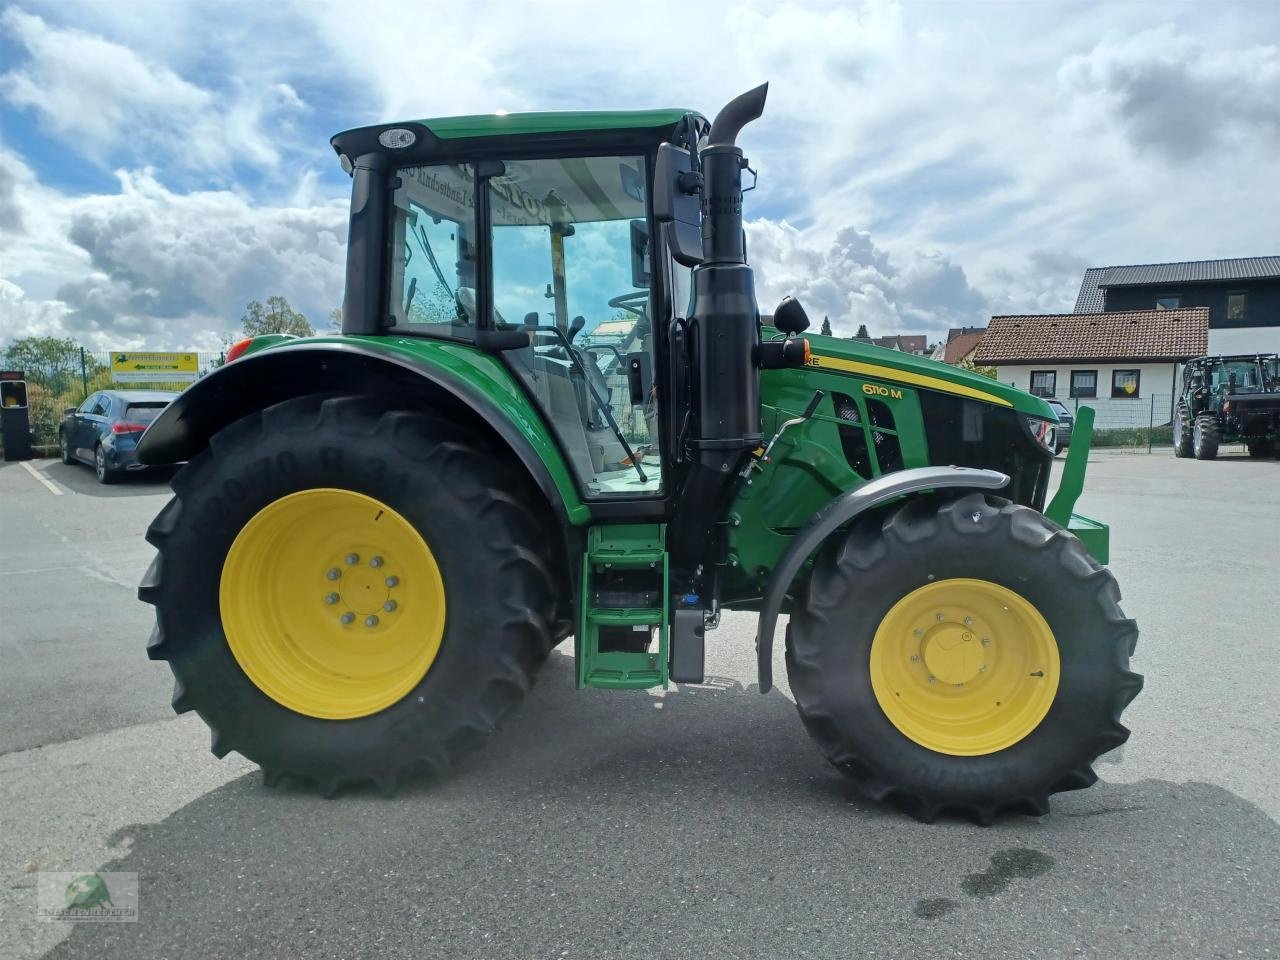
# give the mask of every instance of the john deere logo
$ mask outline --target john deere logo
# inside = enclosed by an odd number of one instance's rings
[[[65,892],[65,900],[68,908],[90,910],[112,905],[109,891],[105,882],[97,873],[78,876],[67,885]]]

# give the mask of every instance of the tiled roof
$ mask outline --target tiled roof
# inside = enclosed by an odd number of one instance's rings
[[[1207,306],[1173,310],[993,317],[976,351],[975,363],[988,365],[1033,361],[1114,360],[1181,360],[1207,353],[1209,313]]]
[[[1104,306],[1104,289],[1113,286],[1143,286],[1198,282],[1225,282],[1243,280],[1280,278],[1280,256],[1258,257],[1090,268],[1086,270],[1074,310],[1077,314],[1102,310]]]
[[[943,360],[949,364],[956,364],[974,350],[983,337],[987,328],[975,328],[951,336],[946,345]]]
[[[887,336],[872,338],[871,342],[878,346],[892,349],[896,348],[903,352],[912,353],[921,353],[927,349],[927,335],[892,335]]]

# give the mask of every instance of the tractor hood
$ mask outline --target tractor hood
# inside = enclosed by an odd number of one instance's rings
[[[969,370],[851,339],[805,334],[810,346],[810,366],[885,380],[918,388],[931,389],[1009,408],[1040,419],[1057,420],[1056,415],[1045,401],[1022,390]],[[778,333],[766,328],[765,339]]]

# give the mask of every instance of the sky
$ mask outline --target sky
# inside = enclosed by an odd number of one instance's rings
[[[710,115],[735,94],[769,80],[767,114],[741,138],[760,183],[746,198],[748,241],[763,311],[790,293],[838,333],[925,333],[935,341],[951,326],[983,323],[992,314],[1070,311],[1085,266],[1280,254],[1280,5],[1261,3],[670,3],[350,3],[36,2],[0,4],[0,343],[25,335],[67,336],[95,348],[213,349],[236,328],[248,300],[282,293],[319,327],[342,299],[349,182],[327,141],[338,130],[378,122],[476,112],[688,106]]]

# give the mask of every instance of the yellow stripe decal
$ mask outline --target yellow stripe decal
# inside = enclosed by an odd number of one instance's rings
[[[884,366],[814,353],[807,365],[825,369],[830,369],[902,383],[910,384],[947,393],[959,395],[1011,408],[1012,402],[991,393],[931,376]]]

